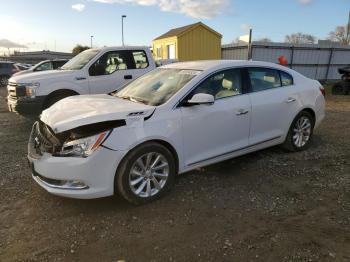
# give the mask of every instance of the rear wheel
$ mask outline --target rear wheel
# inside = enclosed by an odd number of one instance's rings
[[[0,76],[0,87],[6,87],[8,83],[9,77],[10,76],[5,76],[7,75],[3,76]]]
[[[283,142],[283,147],[288,150],[291,151],[301,151],[307,148],[310,144],[313,133],[314,121],[313,117],[309,112],[303,111],[302,112],[298,114],[296,118],[294,120],[289,130],[288,134],[284,143]]]
[[[116,188],[121,195],[128,201],[136,205],[146,203],[161,197],[164,193],[170,189],[173,184],[176,171],[174,158],[171,152],[167,148],[160,144],[151,142],[141,145],[129,153],[121,163],[116,175]]]

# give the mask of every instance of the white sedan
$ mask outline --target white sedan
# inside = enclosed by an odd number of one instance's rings
[[[307,148],[310,144],[313,132],[325,116],[324,90],[318,81],[309,79],[286,67],[264,62],[219,60],[191,62],[171,64],[152,71],[132,82],[119,91],[108,95],[85,95],[69,97],[58,102],[43,112],[39,121],[34,124],[28,146],[28,158],[31,165],[33,177],[38,184],[51,193],[62,196],[76,198],[95,198],[109,196],[117,192],[127,200],[135,204],[145,203],[161,196],[173,185],[175,175],[241,155],[280,144],[285,148],[292,151],[299,151]]]

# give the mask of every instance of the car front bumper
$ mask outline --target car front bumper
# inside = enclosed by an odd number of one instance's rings
[[[114,151],[101,147],[87,158],[75,157],[55,157],[45,152],[40,158],[33,158],[29,153],[28,158],[32,171],[32,177],[39,185],[52,194],[65,197],[83,199],[90,199],[110,196],[114,194],[114,179],[118,165],[124,155],[124,151]]]
[[[34,98],[20,97],[13,97],[9,95],[7,98],[9,112],[15,112],[22,115],[37,115],[41,113],[46,96],[38,96]]]

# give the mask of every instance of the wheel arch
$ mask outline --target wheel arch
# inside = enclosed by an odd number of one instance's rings
[[[300,112],[299,111],[297,115],[301,113],[302,112],[306,112],[310,113],[313,119],[311,120],[313,120],[313,124],[315,124],[316,120],[316,114],[314,110],[310,107],[307,107],[303,108]]]
[[[70,95],[78,95],[80,94],[76,91],[71,89],[62,88],[64,89],[58,89],[54,91],[53,91],[47,95],[45,99],[43,104],[43,108],[45,108],[45,107],[50,100],[51,99],[56,96],[65,94]]]
[[[114,193],[116,193],[116,186],[117,176],[118,172],[121,167],[121,164],[125,159],[132,151],[145,144],[150,143],[157,143],[165,147],[170,151],[174,158],[175,162],[176,174],[178,173],[179,169],[179,158],[177,152],[174,147],[173,145],[166,141],[161,139],[152,139],[144,141],[142,143],[138,144],[130,149],[122,158],[119,163],[116,170],[114,178]]]
[[[162,145],[168,149],[170,151],[174,158],[176,166],[176,172],[180,171],[179,170],[179,157],[177,152],[174,146],[169,142],[163,139],[157,138],[153,138],[148,140],[143,141],[140,143],[135,145],[129,149],[127,153],[123,156],[120,162],[121,163],[130,153],[131,152],[139,147],[144,145],[145,144],[154,142]]]

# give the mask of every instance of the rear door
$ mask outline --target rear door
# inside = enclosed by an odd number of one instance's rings
[[[119,51],[111,51],[107,52],[100,57],[97,61],[90,66],[89,71],[89,87],[92,94],[108,93],[114,91],[118,89],[127,83],[140,76],[147,72],[149,64],[145,52],[141,50],[142,51],[117,50]]]
[[[249,143],[251,145],[269,141],[283,137],[287,133],[291,122],[297,113],[299,107],[297,89],[294,85],[292,76],[287,73],[275,69],[258,67],[245,69],[250,83],[250,98],[252,106],[251,125]]]
[[[215,102],[211,105],[204,105],[182,106],[181,108],[183,127],[184,152],[186,165],[189,166],[208,160],[228,154],[247,146],[248,142],[250,119],[250,112],[251,108],[249,96],[242,93],[242,78],[240,69],[229,69],[217,73],[209,77],[198,86],[186,99],[190,99],[194,94],[201,93],[212,94],[215,98]]]

